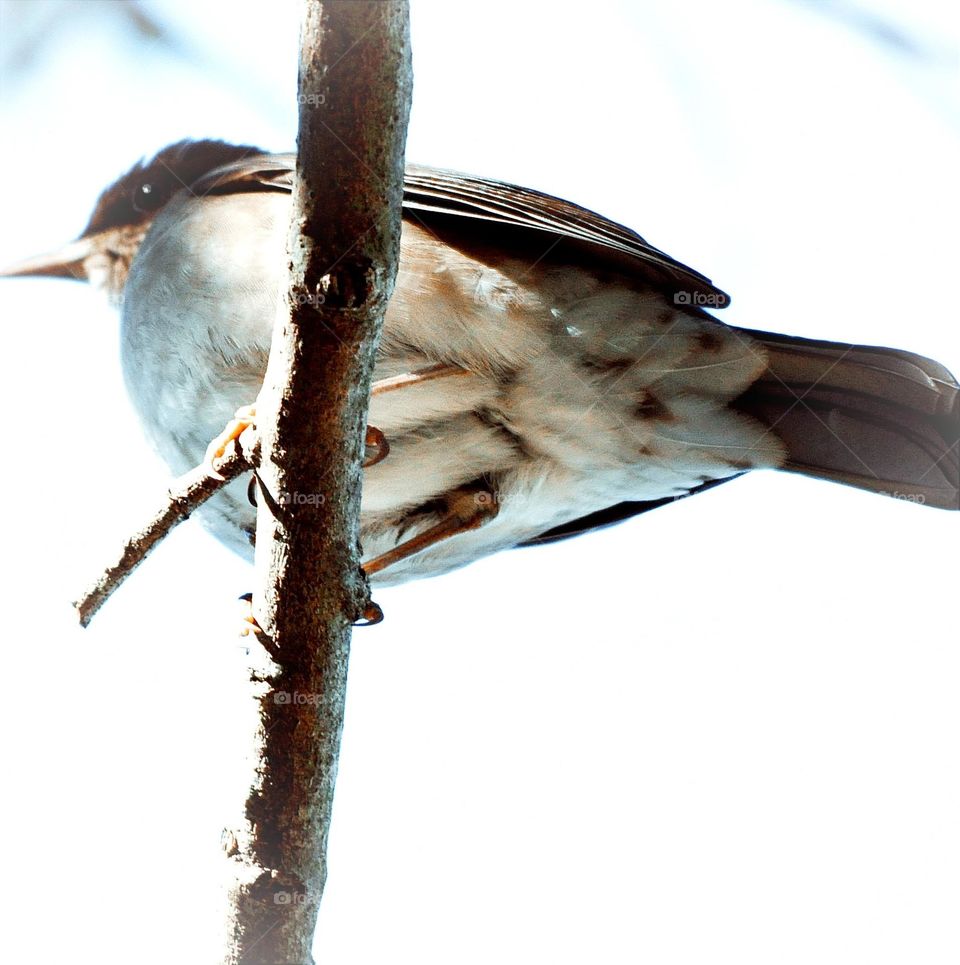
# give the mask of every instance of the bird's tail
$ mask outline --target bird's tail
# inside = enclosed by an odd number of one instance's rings
[[[825,342],[743,329],[744,334],[763,343],[770,358],[766,373],[734,402],[736,408],[765,422],[783,442],[788,453],[783,468],[935,507],[958,510],[960,506],[960,389],[951,373],[939,363],[908,352],[884,348]]]

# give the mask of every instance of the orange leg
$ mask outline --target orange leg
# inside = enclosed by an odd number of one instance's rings
[[[448,515],[435,525],[379,556],[363,564],[363,569],[368,576],[382,571],[391,565],[416,554],[453,536],[478,528],[496,516],[499,510],[494,492],[487,489],[454,490],[447,498]]]
[[[378,395],[444,377],[470,375],[468,371],[459,367],[441,363],[374,382],[371,389],[371,396]],[[213,461],[223,456],[227,446],[247,429],[256,425],[256,403],[239,408],[221,433],[211,441],[205,453],[204,462],[213,476],[219,476],[212,468]],[[366,448],[374,451],[365,456],[364,468],[374,465],[386,458],[389,452],[389,444],[383,433],[371,425],[367,430],[365,441]]]
[[[361,467],[366,468],[375,465],[384,459],[389,453],[389,443],[381,430],[373,426],[367,426],[365,441],[365,456]]]
[[[421,383],[447,377],[472,375],[471,372],[458,366],[440,363],[407,373],[375,381],[372,386],[371,396],[376,396]]]
[[[490,489],[461,489],[452,491],[447,497],[448,513],[441,521],[401,544],[362,565],[364,572],[369,576],[382,571],[391,565],[408,558],[455,535],[476,529],[495,517],[499,510],[495,493]],[[262,640],[262,632],[253,615],[252,606],[252,594],[244,594],[241,598],[243,606],[240,636],[252,634]],[[357,626],[370,626],[381,622],[384,618],[383,612],[377,603],[371,601]]]
[[[206,450],[203,462],[207,467],[208,473],[215,478],[222,478],[213,468],[213,462],[222,456],[230,442],[239,438],[246,429],[255,425],[256,413],[256,404],[240,407],[221,433],[211,441]]]

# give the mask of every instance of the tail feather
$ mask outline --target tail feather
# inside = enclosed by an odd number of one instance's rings
[[[939,363],[911,353],[884,348],[824,342],[743,329],[744,334],[763,343],[770,359],[766,372],[734,402],[736,408],[763,421],[783,442],[787,450],[785,469],[940,508],[960,510],[960,388],[951,373]]]

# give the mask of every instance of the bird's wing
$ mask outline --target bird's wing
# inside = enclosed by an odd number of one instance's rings
[[[444,242],[466,250],[476,245],[494,244],[499,250],[512,250],[536,260],[550,253],[551,261],[569,255],[579,261],[586,257],[603,266],[635,275],[669,293],[685,292],[706,295],[712,309],[729,305],[729,297],[713,285],[709,279],[647,243],[638,233],[589,210],[554,197],[514,185],[440,169],[411,164],[406,167],[403,204],[405,218],[440,236]],[[251,156],[215,170],[190,187],[196,194],[292,189],[295,155],[289,154]]]
[[[426,223],[427,228],[457,220],[472,219],[494,233],[498,242],[510,237],[537,257],[555,249],[553,243],[561,241],[571,244],[581,253],[590,253],[620,269],[641,273],[675,291],[691,291],[710,295],[711,307],[726,307],[729,297],[713,286],[709,279],[649,244],[637,233],[590,210],[542,193],[507,183],[419,165],[408,165],[405,174],[404,208],[406,217]]]
[[[296,156],[292,154],[255,154],[213,169],[189,186],[191,193],[199,196],[267,190],[278,190],[288,192],[292,190]]]

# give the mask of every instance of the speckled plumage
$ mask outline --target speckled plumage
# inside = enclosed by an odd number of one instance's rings
[[[378,577],[383,583],[439,573],[621,501],[670,497],[747,468],[779,465],[784,453],[775,433],[726,407],[766,367],[763,349],[745,336],[666,303],[665,296],[545,258],[535,266],[511,258],[495,268],[452,248],[439,248],[427,230],[408,221],[403,230],[399,278],[389,309],[375,379],[400,374],[440,361],[468,368],[470,376],[432,381],[373,399],[369,420],[390,439],[390,457],[365,472],[361,535],[365,557],[375,556],[435,521],[436,512],[419,512],[458,486],[482,479],[496,484],[501,511],[493,522],[391,567]],[[289,213],[289,195],[267,192],[245,196],[241,206],[229,195],[199,200],[184,194],[162,210],[130,270],[123,315],[123,366],[131,396],[153,442],[176,472],[197,464],[207,444],[237,408],[257,397],[284,275],[282,253]],[[249,554],[255,512],[241,480],[208,509],[204,519],[220,539]],[[222,307],[203,301],[197,293],[222,289],[232,296]],[[226,257],[224,247],[240,235],[249,242]]]

